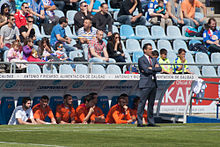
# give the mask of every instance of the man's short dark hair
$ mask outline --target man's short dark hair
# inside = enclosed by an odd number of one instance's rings
[[[14,17],[14,15],[9,14],[7,17],[8,21],[11,17]]]
[[[109,5],[106,3],[102,3],[101,5],[102,9],[104,5]]]
[[[22,100],[22,104],[25,104],[29,101],[31,101],[31,98],[27,97],[24,97]]]
[[[216,22],[216,19],[213,17],[209,18],[208,23],[210,26],[211,22],[212,21]]]
[[[32,16],[27,16],[27,19],[26,20],[30,19],[30,18],[34,20],[34,17]]]
[[[117,100],[117,102],[118,104],[120,100],[123,99],[125,100],[125,96],[121,95],[120,95]]]
[[[123,93],[119,96],[127,97],[129,96],[125,93]]]
[[[43,100],[48,100],[49,102],[49,97],[45,95],[44,95],[39,99],[41,100],[45,99]]]
[[[91,102],[89,101],[94,100],[94,97],[91,95],[87,95],[84,100],[84,102]]]
[[[66,23],[67,23],[67,18],[63,16],[63,18],[62,16],[59,20],[59,24]]]
[[[160,54],[167,54],[167,50],[163,48],[160,50]]]
[[[186,53],[185,49],[181,48],[178,50],[178,54],[182,54],[180,53],[184,52]]]
[[[146,49],[147,49],[148,46],[153,46],[149,43],[146,43],[145,45],[144,43],[143,50]]]
[[[155,51],[152,51],[152,55],[155,56],[159,56],[159,54],[157,50],[153,50]]]
[[[29,5],[28,4],[27,2],[23,2],[21,6],[24,6],[25,4]]]
[[[84,3],[88,4],[84,1],[83,0],[80,4],[81,7],[83,3]]]
[[[93,98],[95,95],[99,95],[97,93],[93,92],[88,94],[91,95]]]
[[[162,2],[163,3],[165,2],[162,0],[158,0],[158,4]]]
[[[92,19],[88,18],[86,18],[85,20],[84,18],[84,22],[87,20],[89,20],[92,25]]]
[[[65,99],[66,99],[70,96],[71,97],[73,96],[69,94],[66,94],[62,97]]]

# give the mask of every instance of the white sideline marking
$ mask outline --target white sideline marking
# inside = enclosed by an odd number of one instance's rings
[[[20,145],[18,144],[23,145],[30,145],[41,146],[54,147],[66,147],[64,146],[50,145],[46,144],[38,144],[30,143],[26,143],[12,142],[6,142],[0,141],[0,144],[9,144]]]

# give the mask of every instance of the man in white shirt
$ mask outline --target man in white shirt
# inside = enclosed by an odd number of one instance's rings
[[[23,98],[22,102],[22,106],[20,106],[16,107],[12,114],[10,119],[8,125],[25,124],[37,124],[35,120],[34,121],[33,113],[31,107],[31,99],[27,97],[26,97],[24,98]]]

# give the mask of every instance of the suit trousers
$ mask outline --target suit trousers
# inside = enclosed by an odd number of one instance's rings
[[[149,124],[153,124],[153,125],[155,124],[153,115],[153,111],[154,103],[156,95],[157,88],[155,87],[149,87],[145,88],[142,88],[141,90],[140,101],[138,105],[137,116],[137,121],[138,121],[137,123],[141,125],[143,124],[143,116],[144,110],[146,103],[147,99],[148,100],[147,117],[147,123]]]

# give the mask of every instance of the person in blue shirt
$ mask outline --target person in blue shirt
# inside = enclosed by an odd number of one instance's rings
[[[44,22],[45,16],[44,8],[44,4],[43,4],[42,0],[27,0],[27,1],[29,4],[29,11],[33,16],[35,19],[35,24],[39,25],[40,23]]]
[[[210,18],[208,21],[208,25],[209,29],[205,30],[203,34],[203,41],[208,49],[210,53],[211,52],[220,52],[220,30],[219,32],[216,28],[217,23],[215,19],[214,18]]]
[[[85,1],[89,6],[88,7],[88,11],[92,13],[92,15],[94,15],[98,12],[100,11],[101,2],[98,0],[85,0]]]
[[[76,48],[74,48],[74,47],[70,45],[72,40],[72,39],[66,36],[65,29],[64,29],[68,24],[68,19],[65,17],[61,17],[59,20],[59,24],[57,24],[57,25],[53,27],[51,34],[51,36],[50,43],[53,48],[55,48],[55,44],[58,42],[62,42],[63,44],[63,46],[66,50],[67,56],[71,50],[72,51],[76,50]]]
[[[161,3],[162,1],[164,6],[162,7],[166,8],[166,6],[167,0],[151,0],[151,1],[148,5],[148,13],[147,20],[148,20],[153,24],[157,24],[159,23],[161,27],[163,27],[165,30],[165,25],[170,26],[174,25],[172,24],[172,20],[169,17],[168,13],[163,14],[159,13],[156,13],[155,9],[157,8],[159,2]],[[162,19],[159,21],[158,22],[158,17]]]

